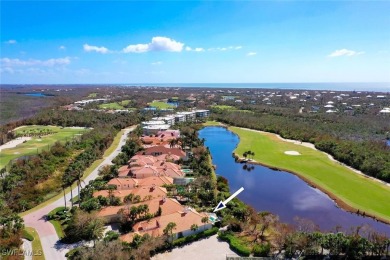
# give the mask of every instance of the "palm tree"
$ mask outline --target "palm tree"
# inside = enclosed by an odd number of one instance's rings
[[[66,202],[66,197],[65,188],[65,184],[62,184],[62,188],[64,196],[64,201],[65,209],[67,207]]]
[[[205,230],[205,226],[207,226],[204,224],[208,223],[208,219],[209,221],[208,217],[203,217],[201,220],[201,221],[204,225],[203,226],[203,230]]]
[[[170,149],[171,148],[172,148],[176,146],[177,142],[177,140],[176,139],[173,139],[169,140]]]
[[[191,230],[195,232],[198,228],[198,225],[196,224],[192,224],[191,226]]]
[[[102,239],[105,228],[103,220],[96,218],[91,221],[88,227],[89,227],[89,231],[90,237],[93,241],[94,243],[94,248],[96,244],[96,240]]]
[[[166,227],[165,227],[163,231],[164,235],[168,236],[169,239],[170,237],[170,242],[173,242],[173,233],[174,235],[173,231],[176,227],[178,225],[174,222],[169,222]]]

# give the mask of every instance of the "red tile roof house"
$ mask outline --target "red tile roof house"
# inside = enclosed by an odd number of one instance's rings
[[[130,169],[129,166],[125,165],[126,166],[121,166],[118,170],[118,177],[122,178],[126,178],[129,174],[130,173]]]
[[[159,145],[169,148],[170,146],[170,140],[176,139],[180,137],[180,133],[179,130],[168,130],[164,131],[159,131],[156,135],[150,136],[143,136],[141,137],[141,141],[144,145],[145,148],[154,146]]]
[[[141,200],[146,200],[150,198],[149,200],[155,198],[161,198],[166,197],[167,191],[165,188],[161,187],[140,187],[135,189],[127,190],[113,190],[112,193],[113,196],[118,197],[123,201],[123,198],[130,194],[134,194],[134,196],[139,195],[141,198]],[[108,190],[99,190],[101,191],[94,192],[93,197],[103,196],[104,197],[109,197],[110,191]]]
[[[181,171],[180,166],[172,163],[159,162],[161,163],[157,163],[153,166],[147,165],[143,167],[132,167],[130,170],[130,177],[138,179],[141,179],[150,177],[163,176],[167,176],[172,178],[183,177],[185,174]]]
[[[156,163],[159,159],[151,155],[135,155],[128,161],[128,165],[131,167],[135,166],[139,166],[152,165]]]
[[[207,222],[203,224],[202,220],[204,217],[208,219],[208,215],[204,213],[199,213],[189,207],[184,209],[168,215],[164,215],[147,220],[136,223],[133,227],[134,232],[123,235],[119,238],[123,241],[128,242],[132,242],[132,239],[135,234],[143,235],[148,234],[154,237],[162,236],[164,234],[163,231],[170,222],[176,223],[176,227],[173,231],[174,235],[174,239],[191,235],[211,228],[212,224]],[[194,231],[190,229],[193,224],[197,225],[198,229]]]
[[[162,186],[166,184],[173,184],[173,179],[169,177],[165,176],[152,176],[154,177],[143,178],[145,179],[124,178],[115,178],[110,180],[107,184],[116,186],[117,191],[118,190],[129,190],[140,187],[147,186],[145,187],[158,186]]]
[[[97,215],[105,219],[107,223],[115,223],[120,222],[121,218],[121,214],[117,212],[122,209],[127,210],[134,206],[147,205],[149,209],[149,213],[154,214],[158,212],[159,208],[161,208],[161,215],[168,215],[178,211],[183,210],[183,206],[179,202],[174,199],[168,198],[158,198],[152,200],[134,204],[119,206],[111,206],[103,208]]]
[[[155,147],[150,147],[145,149],[145,150],[138,153],[138,154],[143,155],[149,155],[158,156],[164,154],[170,154],[178,156],[183,159],[186,159],[186,153],[179,148],[169,148],[162,146],[153,146]]]

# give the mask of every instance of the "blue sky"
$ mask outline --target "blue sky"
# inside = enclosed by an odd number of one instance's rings
[[[155,1],[151,2],[123,1],[114,2],[92,1],[1,1],[1,83],[29,84],[42,83],[199,83],[207,82],[220,83],[303,82],[390,82],[390,1],[180,1]]]

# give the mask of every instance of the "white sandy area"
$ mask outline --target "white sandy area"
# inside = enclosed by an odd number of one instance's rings
[[[284,153],[287,155],[291,155],[296,156],[301,155],[299,152],[295,151],[285,151]]]
[[[320,150],[316,149],[314,144],[307,142],[303,142],[296,140],[282,138],[280,135],[274,134],[280,139],[284,141],[292,143],[313,149],[321,152],[327,155],[329,159],[338,163],[358,174],[375,181],[387,186],[390,187],[390,183],[387,183],[383,181],[367,175],[360,171],[342,163],[333,158],[333,156]],[[273,134],[273,133],[266,132],[262,131],[245,128],[240,128],[242,129],[251,131],[256,132],[268,134]]]
[[[43,140],[41,139],[35,139],[36,141],[41,142]]]
[[[234,257],[238,257],[238,255],[229,248],[229,243],[221,241],[217,238],[217,234],[212,236],[198,241],[196,241],[182,247],[176,248],[169,252],[158,254],[152,257],[152,260],[179,260],[186,259],[191,260],[196,259],[219,260],[225,260],[227,255]]]
[[[0,146],[0,150],[1,152],[4,148],[5,149],[13,148],[20,144],[24,142],[24,141],[31,140],[31,137],[19,137],[19,138],[12,140]]]

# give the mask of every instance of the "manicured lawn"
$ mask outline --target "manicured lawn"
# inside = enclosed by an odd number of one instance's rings
[[[7,148],[2,150],[0,154],[0,169],[7,165],[10,161],[16,158],[27,155],[32,155],[42,151],[42,150],[50,148],[56,141],[64,141],[69,140],[80,135],[89,129],[79,128],[65,128],[54,126],[24,126],[15,130],[16,134],[31,133],[39,133],[39,131],[51,130],[53,134],[38,136],[33,136],[32,139],[20,144],[13,148]]]
[[[219,126],[223,125],[219,122],[215,121],[207,121],[201,125],[205,126],[203,127],[210,126]]]
[[[124,106],[128,105],[130,102],[130,100],[122,100],[124,101],[108,103],[101,104],[100,103],[99,108],[104,109],[109,109],[120,110],[127,109]]]
[[[96,98],[97,97],[97,93],[90,93],[88,96],[88,98]]]
[[[227,105],[213,105],[215,106],[210,106],[213,108],[223,110],[227,110],[241,112],[253,113],[253,111],[238,109],[236,107]]]
[[[174,108],[174,106],[170,105],[165,102],[159,101],[153,101],[152,103],[148,103],[148,105],[150,105],[152,107],[156,107],[158,109],[167,109]]]
[[[237,108],[233,106],[225,105],[215,105],[211,107],[214,108],[225,110],[237,110]]]
[[[323,188],[354,208],[358,209],[390,221],[390,187],[367,178],[356,173],[337,162],[330,160],[327,155],[319,151],[293,143],[283,141],[273,134],[269,133],[261,133],[230,126],[230,130],[239,135],[241,141],[235,151],[241,158],[244,152],[250,150],[255,152],[254,160],[272,167],[294,172],[306,178],[311,181],[316,185]],[[296,151],[300,153],[298,156],[286,155],[284,151]]]
[[[65,236],[64,235],[60,222],[57,220],[51,220],[49,221],[54,227],[58,237],[61,239]]]
[[[33,252],[34,254],[32,258],[34,260],[43,260],[45,259],[44,254],[39,236],[35,229],[30,227],[25,227],[25,229],[29,234],[33,236],[32,247]]]

